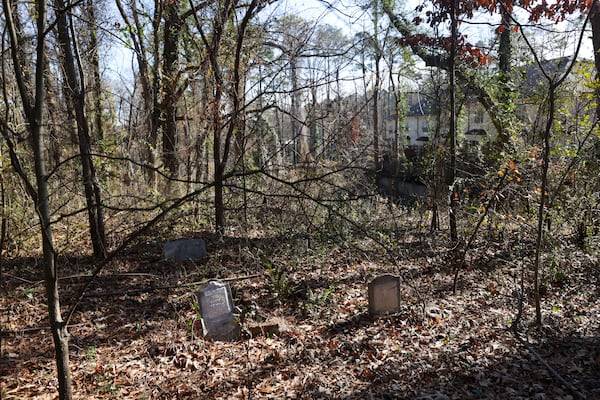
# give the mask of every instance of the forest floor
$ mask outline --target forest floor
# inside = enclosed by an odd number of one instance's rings
[[[71,366],[76,398],[85,399],[573,399],[577,398],[600,399],[600,270],[597,252],[563,242],[560,257],[554,256],[554,270],[544,272],[541,328],[535,327],[531,285],[532,244],[516,238],[475,242],[458,277],[458,291],[452,291],[454,272],[448,265],[445,232],[403,235],[395,245],[397,265],[369,238],[307,240],[303,237],[258,235],[249,241],[230,234],[223,242],[204,232],[186,232],[187,237],[202,237],[207,241],[209,256],[200,262],[178,263],[161,259],[162,237],[170,231],[166,225],[136,243],[102,272],[79,305],[69,326]],[[57,390],[52,338],[47,327],[44,287],[36,256],[4,260],[1,298],[1,399],[55,399]],[[246,278],[230,280],[234,301],[241,314],[242,338],[234,342],[207,341],[196,331],[198,315],[195,283],[210,278]],[[393,273],[402,276],[402,305],[396,314],[374,317],[368,314],[367,283],[381,273]],[[67,310],[94,265],[90,258],[69,255],[59,257],[61,301]],[[517,294],[523,277],[523,312],[516,335],[511,328],[518,314]],[[250,325],[277,325],[278,333],[250,335]]]

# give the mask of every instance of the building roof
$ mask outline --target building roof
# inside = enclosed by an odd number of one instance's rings
[[[557,78],[564,73],[572,61],[572,57],[561,57],[553,59],[541,61],[541,66],[534,62],[523,66],[520,69],[522,76],[525,81],[523,85],[520,85],[522,94],[530,95],[538,90],[547,86],[548,80],[542,71],[542,67],[547,76]]]
[[[415,96],[410,96],[408,101],[408,105],[409,109],[408,112],[408,116],[425,116],[433,114],[435,109],[434,102],[428,97],[417,93]]]

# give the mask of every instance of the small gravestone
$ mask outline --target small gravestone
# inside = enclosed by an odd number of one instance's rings
[[[385,275],[381,275],[375,278],[369,283],[368,288],[369,312],[372,315],[377,315],[392,312],[396,312],[400,307],[400,277],[393,275],[387,274]]]
[[[236,340],[239,336],[240,330],[238,324],[234,321],[233,312],[233,301],[229,284],[218,280],[211,280],[205,284],[203,288],[197,293],[203,324],[204,337],[210,339],[224,341],[231,341]]]
[[[180,239],[178,240],[171,241],[164,243],[163,248],[164,257],[168,260],[184,261],[197,260],[207,256],[206,245],[203,239]]]

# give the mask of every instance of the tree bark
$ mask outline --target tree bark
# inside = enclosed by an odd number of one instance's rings
[[[511,23],[511,16],[507,10],[503,10],[501,25],[503,30],[500,34],[499,55],[500,85],[500,91],[499,100],[504,109],[509,109],[512,95],[512,89],[510,84],[512,68],[511,64],[512,62]],[[506,129],[502,126],[497,132],[498,135],[497,142],[498,147],[501,148],[509,142],[510,138]],[[504,113],[509,115],[504,115],[503,119],[512,118],[514,113]],[[483,106],[484,103],[480,101]]]
[[[597,0],[594,1],[584,23],[579,37],[575,54],[560,77],[553,76],[546,70],[532,46],[526,35],[522,35],[537,64],[548,83],[548,109],[547,118],[543,135],[542,176],[540,191],[540,201],[538,211],[538,215],[535,256],[533,268],[534,272],[534,289],[536,320],[536,325],[541,328],[542,322],[541,300],[540,285],[540,272],[542,257],[544,237],[544,224],[548,210],[551,204],[548,200],[548,191],[549,187],[548,174],[551,160],[550,156],[552,132],[555,120],[557,93],[558,89],[570,74],[577,60],[588,21],[592,21],[593,28],[593,20],[597,11]]]
[[[294,146],[292,152],[292,161],[294,165],[302,161],[302,155],[301,153],[304,147],[302,141],[302,131],[303,117],[301,114],[301,91],[299,87],[298,74],[297,72],[298,68],[298,59],[295,54],[295,49],[291,50],[289,65],[290,63],[290,70],[292,87],[291,104],[291,116],[292,138]]]
[[[20,63],[19,55],[22,50],[13,19],[13,11],[8,0],[2,0],[11,49],[14,73],[28,126],[34,158],[34,164],[36,187],[32,184],[22,168],[15,150],[7,137],[12,167],[21,178],[28,194],[33,201],[40,223],[43,247],[43,267],[47,301],[49,323],[54,341],[59,391],[59,399],[64,400],[72,400],[72,381],[69,363],[68,332],[61,315],[58,287],[58,276],[55,261],[57,255],[54,249],[49,206],[49,193],[43,140],[45,89],[45,64],[46,6],[45,0],[36,0],[35,4],[36,26],[36,58],[34,78],[33,95],[29,92],[27,83],[32,81],[26,78]]]
[[[373,159],[375,171],[380,170],[380,148],[379,141],[380,143],[379,118],[379,95],[381,79],[380,74],[381,51],[379,45],[379,1],[375,0],[374,7],[374,26],[372,44],[374,52],[375,70],[375,80],[373,90]]]
[[[540,285],[540,268],[544,234],[544,223],[546,212],[547,195],[548,185],[548,174],[550,159],[550,153],[551,133],[553,122],[555,109],[557,85],[552,82],[550,84],[548,105],[549,109],[543,140],[542,177],[540,199],[538,214],[536,241],[536,249],[534,263],[534,290],[535,306],[536,324],[540,327],[542,324],[541,300]]]
[[[62,64],[66,79],[66,90],[67,97],[75,112],[75,116],[83,177],[84,191],[87,205],[88,221],[94,256],[100,258],[106,257],[106,240],[100,189],[97,183],[96,172],[91,153],[91,144],[89,124],[86,116],[85,91],[81,62],[76,48],[74,35],[69,30],[74,28],[67,17],[67,11],[60,11],[57,15],[57,25],[59,44],[61,48],[63,62]],[[66,6],[63,0],[54,0],[57,10],[65,10]]]
[[[160,105],[161,116],[159,120],[162,134],[162,148],[164,165],[169,171],[172,176],[177,177],[179,164],[178,161],[176,145],[177,141],[177,128],[176,119],[178,95],[177,94],[177,62],[179,46],[179,39],[181,27],[181,18],[179,14],[179,2],[175,1],[170,1],[166,3],[164,32],[163,63],[162,69],[163,75],[163,96]]]
[[[596,112],[596,119],[600,121],[600,2],[594,1],[592,4],[592,8],[589,14],[592,30],[592,40],[594,55],[594,62],[596,75],[595,82],[595,92],[597,101]]]
[[[379,142],[380,140],[379,120],[379,97],[380,75],[380,58],[379,52],[378,45],[376,42],[375,69],[375,82],[373,90],[373,160],[376,172],[380,167],[380,147]]]
[[[46,76],[45,83],[46,91],[45,95],[46,101],[46,107],[48,114],[47,132],[48,138],[48,147],[49,167],[52,168],[60,164],[64,150],[64,142],[61,141],[61,134],[65,132],[59,132],[61,128],[61,125],[59,121],[59,116],[64,115],[61,110],[54,80],[58,78],[50,72],[49,65],[49,61],[46,56],[45,62],[46,64]]]
[[[103,140],[104,136],[102,98],[102,82],[100,72],[99,50],[97,24],[95,2],[91,0],[87,0],[85,7],[86,21],[88,29],[88,42],[89,48],[87,53],[87,57],[92,77],[91,82],[92,91],[90,91],[92,98],[92,108],[91,113],[93,116],[92,134],[93,140]]]
[[[244,100],[243,94],[244,84],[241,70],[245,53],[243,47],[244,37],[250,20],[259,6],[260,0],[252,0],[246,7],[244,13],[237,8],[237,2],[223,2],[214,16],[210,35],[205,35],[197,17],[196,23],[204,44],[212,73],[213,96],[209,107],[211,126],[213,137],[214,193],[215,227],[217,234],[224,235],[225,223],[224,187],[226,176],[225,172],[236,135],[236,130],[243,126],[243,117],[242,112]],[[221,62],[222,56],[221,52],[222,40],[226,33],[235,35],[235,51],[232,64],[225,67]],[[226,117],[223,113],[222,106],[226,101],[231,110]],[[233,18],[239,10],[241,18],[237,26],[233,26]],[[228,73],[229,81],[223,78],[224,71]]]
[[[459,208],[458,195],[455,185],[456,165],[456,127],[457,123],[456,100],[455,66],[457,47],[457,29],[456,0],[451,0],[450,10],[451,24],[451,45],[449,65],[450,107],[450,121],[449,142],[450,162],[448,166],[447,177],[447,183],[450,188],[449,213],[450,235],[452,246],[455,247],[458,243],[458,235],[456,214]]]
[[[221,75],[219,60],[220,45],[227,13],[227,10],[220,12],[215,18],[215,22],[213,26],[212,39],[209,45],[207,42],[210,61],[214,76],[214,87],[213,91],[214,95],[211,104],[210,112],[212,113],[213,149],[214,179],[214,195],[215,227],[216,233],[222,238],[225,233],[225,208],[223,196],[224,176],[224,172],[227,161],[227,150],[222,149],[227,147],[226,138],[223,137],[223,128],[221,110],[221,106],[223,99],[223,79]]]

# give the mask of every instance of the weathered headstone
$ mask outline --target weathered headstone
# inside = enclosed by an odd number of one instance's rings
[[[401,293],[400,292],[400,277],[386,273],[375,278],[369,283],[368,288],[369,312],[372,315],[384,314],[390,312],[394,312],[398,310],[400,306]]]
[[[197,260],[207,256],[206,243],[201,239],[180,239],[178,240],[171,241],[164,243],[163,248],[164,257],[168,260],[171,259],[179,261],[184,261]]]
[[[229,284],[218,280],[211,280],[205,284],[203,288],[197,294],[201,312],[204,331],[204,337],[215,340],[228,341],[236,340],[239,336],[240,330],[238,324],[234,321],[233,312],[233,301]]]

